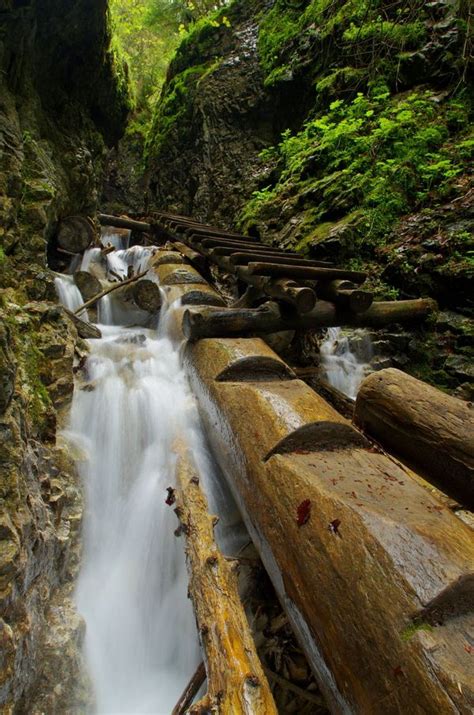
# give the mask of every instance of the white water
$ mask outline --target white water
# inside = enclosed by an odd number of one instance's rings
[[[325,338],[320,347],[321,359],[321,366],[329,383],[351,398],[355,399],[361,383],[364,378],[371,370],[370,363],[373,353],[370,337],[363,330],[353,331],[352,336],[338,328],[329,328]],[[352,347],[356,337],[357,351]]]
[[[86,487],[87,510],[85,515],[83,563],[76,594],[78,607],[87,624],[85,647],[87,660],[94,687],[97,713],[121,713],[169,715],[200,659],[191,604],[187,597],[187,578],[181,540],[173,536],[178,523],[172,508],[165,505],[166,488],[173,484],[175,459],[173,444],[177,438],[184,439],[191,450],[213,506],[222,514],[221,504],[228,504],[228,495],[217,479],[204,444],[196,405],[179,360],[179,351],[164,332],[170,320],[161,318],[161,330],[100,325],[103,339],[90,341],[91,353],[75,390],[69,426],[65,436],[83,456],[78,465]],[[121,256],[123,269],[135,260],[139,252],[132,249]],[[227,508],[227,522],[233,518],[232,508]]]

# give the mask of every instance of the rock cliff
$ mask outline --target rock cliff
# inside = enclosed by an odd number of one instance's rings
[[[81,677],[80,644],[84,629],[70,598],[79,559],[78,535],[82,511],[82,493],[69,455],[56,439],[56,428],[73,392],[73,363],[86,349],[63,310],[57,307],[52,273],[47,269],[47,246],[60,216],[92,212],[95,208],[106,144],[113,144],[122,132],[128,108],[126,77],[110,46],[106,0],[7,0],[0,8],[0,455],[0,708],[2,712],[71,712],[88,698],[86,679]]]

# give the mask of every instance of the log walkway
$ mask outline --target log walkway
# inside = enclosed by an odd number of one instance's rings
[[[416,715],[466,713],[474,707],[471,636],[474,596],[474,544],[471,530],[419,478],[376,446],[296,375],[257,334],[334,325],[380,325],[425,319],[436,307],[430,300],[377,303],[364,287],[365,274],[304,259],[281,249],[269,247],[251,237],[197,223],[188,218],[161,213],[146,218],[152,235],[167,246],[155,253],[151,266],[170,302],[180,298],[182,306],[174,311],[176,337],[189,337],[184,358],[214,456],[228,481],[249,532],[332,712],[363,715],[410,712]],[[214,584],[232,581],[218,556],[209,561],[208,552],[214,550],[211,523],[191,469],[181,455],[177,493],[178,515],[186,534],[191,590],[198,622],[206,626],[214,612],[216,633],[200,628],[209,692],[202,704],[204,711],[243,713],[250,695],[258,701],[255,712],[273,712],[266,681],[252,650],[243,620],[232,641],[225,641],[225,613],[236,592],[218,588],[205,600]],[[204,276],[209,274],[209,264],[222,268],[245,287],[237,305],[231,308]],[[203,544],[188,524],[204,524],[207,541]],[[225,694],[232,705],[219,709]],[[241,658],[228,657],[241,649]],[[190,702],[187,688],[182,702]]]

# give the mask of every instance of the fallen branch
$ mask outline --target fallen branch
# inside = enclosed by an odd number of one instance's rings
[[[214,707],[223,715],[276,715],[275,705],[257,653],[248,622],[238,593],[236,573],[219,549],[214,538],[214,528],[216,521],[208,512],[207,502],[201,489],[192,458],[184,446],[179,442],[176,447],[178,458],[176,473],[176,491],[171,490],[168,503],[176,502],[176,512],[181,524],[179,531],[186,538],[186,553],[189,578],[189,593],[193,603],[202,647],[204,651],[208,685],[207,695],[192,707],[190,712],[202,713],[205,706],[214,713]]]
[[[264,670],[268,678],[273,681],[281,687],[304,699],[317,705],[327,712],[327,706],[322,696],[316,695],[295,685],[286,679],[265,667]]]
[[[78,315],[85,310],[93,305],[99,300],[106,295],[120,288],[130,284],[137,281],[142,278],[148,273],[148,269],[133,277],[124,281],[114,284],[105,289],[87,301],[74,312],[75,315]]]
[[[206,679],[206,671],[204,663],[201,662],[180,697],[178,702],[174,708],[171,715],[185,715],[189,707]]]

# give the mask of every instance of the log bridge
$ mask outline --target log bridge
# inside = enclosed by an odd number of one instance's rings
[[[354,299],[365,275],[295,258],[291,264],[288,252],[267,248],[255,240],[209,226],[202,227],[189,219],[161,213],[149,218],[154,231],[173,246],[156,252],[151,264],[169,301],[182,300],[174,315],[177,334],[186,336],[185,361],[213,453],[228,481],[249,532],[332,712],[365,715],[412,713],[416,715],[470,713],[474,706],[473,660],[474,546],[471,530],[423,479],[389,455],[318,395],[256,334],[283,329],[340,325],[341,315],[347,325],[375,325],[424,318],[434,307],[430,300],[376,304],[366,290]],[[216,582],[228,579],[226,567],[219,555],[209,561],[197,536],[202,522],[209,548],[214,548],[202,499],[196,508],[192,470],[184,466],[178,484],[181,525],[197,524],[186,531],[191,593],[199,625],[212,617],[216,636],[210,647],[208,629],[199,628],[208,679],[219,681],[221,701],[234,680],[224,670],[236,673],[237,688],[261,683],[255,713],[274,712],[265,682],[250,650],[240,608],[235,621],[228,597],[223,607],[219,598],[206,599],[210,566]],[[247,286],[247,295],[238,307],[228,308],[221,295],[202,277],[208,261],[230,271]],[[249,679],[237,660],[228,657],[228,641],[222,640],[230,625],[236,639],[240,627],[257,680]],[[372,424],[383,434],[378,416],[359,407],[359,424]],[[212,711],[236,715],[247,710],[234,697],[233,704]],[[464,412],[453,409],[453,419],[474,425],[467,406]],[[472,451],[462,441],[463,456],[472,473]],[[449,450],[458,449],[453,438]],[[191,702],[186,691],[182,701]]]

